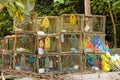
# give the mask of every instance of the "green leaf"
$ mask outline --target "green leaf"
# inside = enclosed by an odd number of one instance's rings
[[[56,2],[62,3],[60,4],[64,4],[64,0],[54,0],[54,4]]]
[[[120,1],[117,1],[113,3],[112,6],[112,10],[116,13],[120,12]]]
[[[11,7],[9,8],[13,10],[11,11],[16,11],[16,7],[13,2],[9,2],[8,5]]]
[[[15,1],[16,5],[21,8],[24,9],[25,7],[23,4],[17,1]]]
[[[113,7],[119,6],[120,8],[120,1],[115,1],[117,2],[113,3]]]
[[[14,15],[12,10],[11,9],[7,9],[9,13],[9,14],[12,18]]]
[[[102,0],[105,2],[109,3],[113,0]]]
[[[27,15],[30,15],[29,11],[26,9],[22,9],[22,12]]]

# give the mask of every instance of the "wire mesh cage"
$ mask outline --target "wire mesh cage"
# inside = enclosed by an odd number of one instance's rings
[[[111,49],[111,50],[113,54],[117,54],[120,55],[120,48],[116,48],[114,49],[115,48]]]
[[[69,71],[68,72],[76,71],[80,70],[78,71],[82,70],[82,65],[83,67],[82,62],[82,55],[80,54],[69,54],[67,55],[61,55],[61,69],[64,73],[65,70],[65,72]]]
[[[60,50],[59,49],[58,47],[59,47],[58,43],[59,43],[58,39],[59,41],[59,36],[55,35],[48,35],[46,36],[38,36],[37,39],[37,50],[38,54],[45,54],[56,53]]]
[[[19,33],[15,33],[16,37],[15,36],[14,50],[20,52],[30,52],[28,53],[32,52],[31,53],[35,52],[36,44],[36,38],[34,33],[25,32],[21,33],[17,32]]]
[[[43,17],[38,17],[37,20],[37,24],[38,28],[37,26],[37,31],[42,31],[46,34],[49,34],[58,33],[59,29],[59,25],[60,21],[59,23],[59,17],[55,16],[45,16]]]
[[[60,16],[60,20],[61,30],[66,30],[64,31],[69,32],[76,31],[74,32],[82,31],[84,26],[84,14],[64,14]]]
[[[97,71],[101,69],[101,59],[100,55],[104,53],[98,53],[88,52],[90,53],[85,53],[84,57],[83,60],[84,58],[83,63],[84,63],[83,67],[83,71],[87,71],[92,72]]]
[[[47,55],[49,56],[38,56],[38,60],[37,71],[40,73],[45,73],[49,72],[58,73],[60,69],[58,68],[60,67],[59,64],[59,60],[58,55],[51,55],[53,56]],[[43,70],[45,71],[42,71]]]
[[[0,50],[3,49],[4,49],[4,40],[2,40],[4,39],[0,40]]]
[[[13,35],[11,36],[7,36],[3,38],[2,43],[2,49],[7,50],[11,50],[12,51],[13,50],[13,46],[15,38],[15,36]]]
[[[69,33],[65,32],[67,33],[61,33],[61,51],[64,52],[80,52],[82,49],[82,33],[81,32],[75,33],[76,32],[71,33],[67,32]]]
[[[13,66],[12,62],[13,60],[12,56],[12,52],[3,51],[2,58],[2,69],[12,69],[12,64]]]
[[[89,52],[98,51],[103,51],[105,46],[104,43],[105,45],[105,34],[101,32],[85,32],[87,33],[83,33],[84,38],[83,39],[83,43],[82,47],[85,52]]]
[[[104,32],[105,34],[105,27],[106,21],[106,17],[101,15],[91,15],[89,16],[85,16],[85,25],[83,29],[83,31],[88,31],[93,32],[91,31],[98,32]]]
[[[20,22],[19,23],[17,18],[14,18],[13,29],[13,31],[28,31],[35,32],[36,31],[37,23],[37,14],[33,12],[31,12],[30,15],[22,15],[23,19],[24,20]]]
[[[34,73],[35,69],[35,56],[33,55],[21,53],[16,53],[15,57],[14,58],[14,62],[13,60],[14,65],[13,65],[15,70],[20,70],[23,71],[21,70],[28,71],[33,71]]]

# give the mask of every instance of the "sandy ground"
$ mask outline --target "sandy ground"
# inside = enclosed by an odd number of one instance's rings
[[[103,72],[98,72],[98,73],[84,74],[77,73],[69,74],[62,76],[62,80],[120,80],[120,72],[107,72],[109,73]]]

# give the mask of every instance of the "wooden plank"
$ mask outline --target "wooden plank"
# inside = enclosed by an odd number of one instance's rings
[[[17,76],[9,75],[4,75],[5,79],[12,79],[16,77]],[[0,76],[0,79],[2,79],[2,76]]]

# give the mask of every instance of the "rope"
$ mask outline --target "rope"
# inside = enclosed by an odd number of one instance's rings
[[[22,36],[22,43],[24,44],[28,41],[29,37],[30,36],[26,33],[25,32]]]
[[[49,61],[50,63],[49,57],[46,57],[45,62],[45,67],[47,71],[48,69],[50,65]]]
[[[73,48],[75,48],[75,46],[77,42],[77,38],[75,34],[76,33],[72,33],[70,40],[72,47]]]
[[[25,59],[25,55],[23,54],[22,53],[21,60],[21,64],[22,70],[24,68],[26,63]]]

